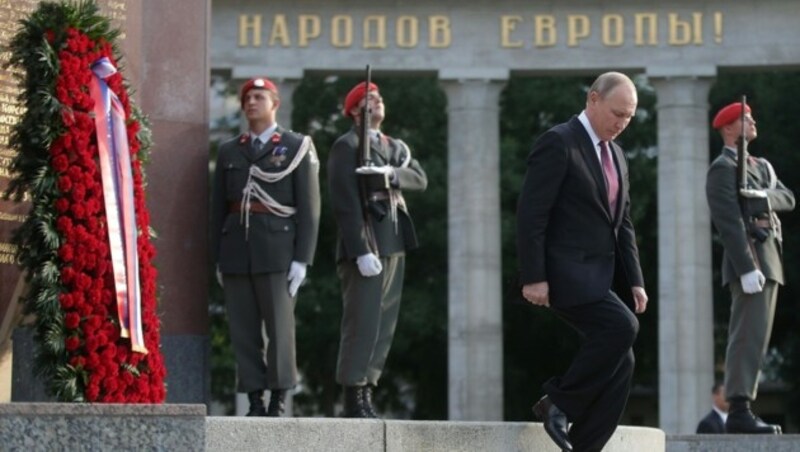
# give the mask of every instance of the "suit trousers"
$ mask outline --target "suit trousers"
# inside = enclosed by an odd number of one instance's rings
[[[761,293],[747,294],[743,292],[740,281],[736,280],[728,284],[732,297],[731,315],[729,324],[725,380],[726,398],[745,397],[752,401],[756,399],[759,377],[771,335],[778,294],[778,283],[768,278]]]
[[[238,377],[237,392],[247,392],[266,389],[291,389],[297,384],[296,352],[295,347],[295,319],[294,314],[295,300],[289,295],[286,271],[260,274],[223,274],[224,294],[227,310],[231,341],[237,364]],[[266,345],[266,364],[264,358],[265,341]]]
[[[634,357],[632,346],[638,333],[639,323],[635,315],[619,298],[614,292],[610,291],[601,301],[563,308],[553,307],[554,311],[578,332],[581,339],[581,346],[564,376],[551,378],[542,386],[545,392],[556,406],[566,413],[572,425],[569,431],[570,441],[576,451],[600,451],[616,429],[627,402],[634,366]]]
[[[342,260],[337,267],[337,272],[341,282],[343,298],[343,312],[341,324],[341,334],[336,377],[337,382],[345,386],[362,386],[366,384],[376,385],[382,373],[393,339],[399,315],[401,300],[405,258],[403,254],[381,257],[382,271],[378,276],[366,277],[361,275],[355,262],[351,260]]]

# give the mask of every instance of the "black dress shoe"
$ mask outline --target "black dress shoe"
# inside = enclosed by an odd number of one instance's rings
[[[573,448],[568,438],[567,430],[568,422],[566,414],[559,409],[556,405],[552,403],[548,396],[544,396],[534,405],[532,409],[537,418],[542,421],[545,430],[558,447],[563,451],[572,452]]]
[[[729,413],[725,425],[726,429],[726,433],[755,434],[782,434],[780,426],[765,423],[762,419],[754,415],[750,408]]]

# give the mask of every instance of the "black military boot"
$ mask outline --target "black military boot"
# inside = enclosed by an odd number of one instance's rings
[[[285,410],[285,402],[286,390],[277,389],[271,390],[270,401],[266,412],[266,416],[275,417],[279,417]]]
[[[344,409],[343,416],[349,418],[371,418],[364,402],[363,386],[345,386]]]
[[[263,394],[263,390],[254,391],[248,392],[248,397],[250,405],[249,410],[245,416],[266,416],[266,411],[264,405]]]
[[[728,416],[725,425],[727,433],[758,434],[781,434],[781,427],[765,423],[751,411],[750,402],[747,398],[741,397],[735,397],[730,400],[730,407]]]
[[[379,418],[374,408],[373,401],[373,389],[376,387],[368,383],[368,385],[362,387],[362,397],[364,404],[365,410],[369,418]]]

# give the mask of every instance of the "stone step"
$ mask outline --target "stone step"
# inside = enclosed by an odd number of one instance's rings
[[[267,452],[485,452],[519,451],[555,452],[559,450],[548,437],[540,423],[504,422],[412,421],[340,419],[334,418],[280,418],[208,417],[206,421],[206,450],[210,452],[254,451]],[[616,432],[603,452],[630,452],[634,451],[657,452],[665,451],[665,435],[660,429],[622,426]]]
[[[795,434],[781,435],[745,435],[739,434],[713,435],[708,434],[704,435],[667,435],[667,443],[666,452],[796,452],[800,452],[800,435]]]

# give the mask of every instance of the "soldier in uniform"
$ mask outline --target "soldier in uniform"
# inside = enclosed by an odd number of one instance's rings
[[[217,277],[223,287],[232,344],[237,363],[238,379],[237,390],[248,394],[250,406],[248,416],[279,416],[284,410],[286,392],[297,384],[294,310],[297,292],[306,275],[307,266],[312,264],[316,246],[320,211],[320,200],[318,174],[319,162],[313,143],[309,137],[281,128],[275,120],[280,101],[277,87],[268,78],[256,78],[245,82],[240,91],[241,106],[250,131],[221,145],[218,152],[212,196],[211,257],[217,265]],[[268,342],[265,364],[262,325],[266,327]],[[263,397],[265,388],[271,391],[269,405],[265,410]]]
[[[730,409],[726,422],[727,433],[780,433],[780,426],[766,424],[751,411],[750,404],[756,399],[759,376],[771,334],[779,284],[784,284],[781,225],[777,213],[792,211],[795,206],[794,194],[779,181],[772,166],[766,159],[747,155],[747,187],[739,188],[737,181],[737,142],[743,131],[741,114],[744,107],[745,134],[748,142],[757,137],[756,123],[752,116],[750,107],[739,102],[728,105],[719,111],[713,121],[713,127],[718,130],[724,143],[721,154],[711,163],[707,173],[706,192],[712,220],[719,234],[724,250],[722,265],[722,282],[731,291],[732,303],[726,357],[725,387]]]
[[[336,140],[329,155],[328,176],[332,206],[337,226],[337,271],[343,292],[343,312],[336,379],[345,389],[345,417],[377,417],[372,402],[372,392],[380,377],[392,342],[399,312],[404,271],[405,252],[418,246],[415,230],[402,194],[403,190],[424,190],[427,185],[427,176],[404,142],[381,133],[380,128],[386,111],[376,84],[360,83],[349,92],[344,103],[344,114],[354,119],[354,127]],[[365,110],[371,112],[369,129],[371,154],[374,165],[365,166],[360,146],[361,115],[366,102],[370,103]]]

